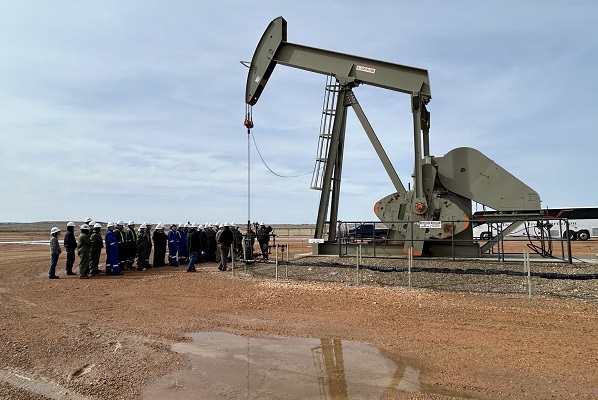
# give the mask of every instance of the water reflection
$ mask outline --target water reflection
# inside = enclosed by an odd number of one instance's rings
[[[391,353],[379,351],[369,344],[332,338],[313,339],[295,338],[249,338],[221,332],[191,333],[192,342],[178,343],[173,346],[174,351],[189,355],[191,369],[174,372],[160,379],[145,391],[143,399],[307,399],[346,400],[386,398],[400,392],[422,392],[469,398],[480,398],[419,385],[419,369]]]

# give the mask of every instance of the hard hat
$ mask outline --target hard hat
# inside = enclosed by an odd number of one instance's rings
[[[107,225],[108,228],[113,227],[116,225],[112,222],[109,222]]]
[[[84,224],[80,226],[80,229],[84,230],[88,230],[90,229],[89,225],[88,225],[84,223]]]
[[[129,221],[127,225],[130,226],[134,226],[135,225],[134,221],[130,220],[132,221]]]
[[[156,229],[163,229],[164,227],[162,223],[161,222],[156,225]]]
[[[94,228],[101,228],[102,227],[100,223],[95,223],[94,226]]]
[[[87,217],[84,221],[85,224],[87,224],[91,222],[92,220],[91,218]]]
[[[201,224],[197,227],[200,229],[204,229],[204,225],[202,224]]]
[[[191,223],[191,228],[197,228],[198,226],[198,224],[197,223],[193,223],[192,225]]]
[[[225,222],[224,227],[230,227],[230,224],[227,222]]]
[[[265,226],[265,223],[263,222],[260,223],[261,226]]]
[[[238,226],[234,223],[231,223],[231,227],[235,228]]]
[[[124,225],[124,221],[120,220],[115,224],[118,226],[122,226]]]
[[[51,234],[54,234],[60,232],[60,229],[58,227],[54,227],[52,228],[51,229]]]
[[[185,228],[189,228],[190,226],[187,222],[184,226]]]
[[[71,221],[67,223],[67,227],[74,227],[75,225],[75,223]]]
[[[148,227],[150,227],[153,225],[151,223],[147,222],[143,223],[146,225],[146,229]]]
[[[91,227],[92,227],[97,223],[94,221],[92,221],[87,224]]]
[[[147,228],[147,224],[145,223],[144,223],[140,225],[140,229],[145,229]]]
[[[217,222],[213,225],[216,226],[220,226],[220,224],[221,223]]]
[[[179,225],[178,223],[178,228],[184,228],[185,224],[184,223],[180,223]]]

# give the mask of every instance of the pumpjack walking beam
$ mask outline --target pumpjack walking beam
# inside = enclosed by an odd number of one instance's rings
[[[429,115],[425,107],[431,98],[428,72],[422,69],[295,44],[287,42],[287,24],[284,18],[278,17],[269,24],[258,44],[249,67],[245,99],[247,104],[255,106],[276,64],[280,64],[334,77],[341,86],[328,157],[325,170],[315,235],[322,239],[327,211],[331,196],[329,241],[336,238],[336,227],[346,119],[346,108],[352,104],[352,99],[349,95],[352,89],[360,84],[366,84],[404,93],[411,95],[414,124],[415,176],[416,196],[420,209],[426,210],[427,206],[423,193],[421,172],[423,143],[423,156],[429,155],[428,131],[429,125]],[[362,111],[358,108],[358,118]],[[396,180],[391,176],[396,187]]]

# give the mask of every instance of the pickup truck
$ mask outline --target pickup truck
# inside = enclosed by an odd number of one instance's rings
[[[348,237],[352,239],[386,239],[388,232],[388,228],[380,228],[376,227],[374,223],[365,223],[361,224],[357,224],[355,228],[348,229]]]

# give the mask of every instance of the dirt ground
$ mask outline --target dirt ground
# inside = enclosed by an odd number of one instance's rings
[[[48,245],[35,244],[0,244],[0,344],[0,399],[140,399],[148,386],[173,371],[190,369],[189,358],[170,349],[173,344],[188,341],[187,334],[195,332],[227,332],[249,337],[337,338],[370,343],[384,353],[396,354],[419,369],[420,390],[404,391],[398,386],[389,386],[379,398],[388,399],[469,398],[480,399],[598,399],[598,303],[584,300],[538,296],[484,294],[377,285],[358,286],[347,284],[258,278],[240,273],[220,272],[214,263],[199,264],[196,274],[186,273],[184,268],[163,267],[140,271],[128,271],[121,277],[101,276],[86,280],[64,275],[65,254],[59,259],[58,280],[49,280],[47,274],[50,258]],[[50,239],[46,233],[0,230],[0,242],[25,240]],[[224,393],[215,393],[213,398],[227,399],[246,398]],[[294,244],[293,252],[305,252],[306,248]],[[272,393],[262,398],[290,398]],[[330,395],[334,399],[354,398]]]

